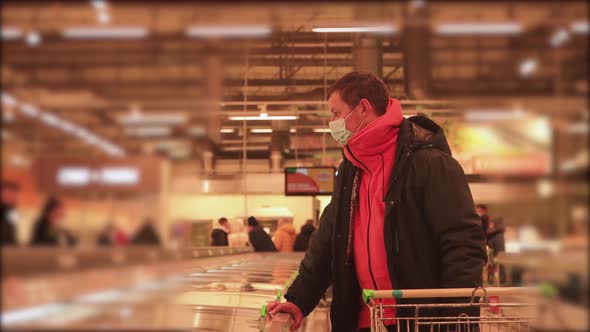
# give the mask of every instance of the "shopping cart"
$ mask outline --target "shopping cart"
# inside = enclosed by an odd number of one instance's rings
[[[395,331],[430,331],[443,332],[450,331],[454,332],[473,331],[530,331],[534,312],[535,314],[534,304],[521,302],[505,303],[490,303],[488,297],[518,297],[522,298],[537,293],[540,289],[531,287],[497,287],[487,288],[479,287],[474,289],[468,288],[394,290],[363,290],[363,298],[369,309],[371,317],[371,332],[388,332],[386,326],[395,321]],[[391,299],[393,298],[404,301],[400,299],[416,299],[440,301],[453,302],[450,298],[465,298],[470,299],[470,303],[441,303],[384,305],[380,299]],[[395,308],[398,313],[402,311],[406,313],[393,318],[383,317],[386,308]],[[480,315],[469,315],[464,312],[476,312]],[[458,313],[444,315],[439,313]]]

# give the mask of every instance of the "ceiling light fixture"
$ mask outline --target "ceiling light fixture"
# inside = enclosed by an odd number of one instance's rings
[[[444,23],[437,26],[435,32],[440,35],[517,35],[522,33],[522,26],[516,22],[497,22],[483,23],[467,22],[465,23]]]
[[[538,61],[536,59],[530,58],[529,58],[520,63],[519,68],[519,72],[521,76],[529,76],[534,73],[537,69],[538,65]]]
[[[25,40],[28,45],[33,47],[38,46],[41,42],[41,36],[38,32],[34,31],[32,31],[26,35]]]
[[[570,35],[568,31],[564,28],[560,28],[552,35],[550,39],[550,43],[552,47],[558,47],[560,46],[568,40],[569,40]]]
[[[63,34],[64,38],[71,39],[141,39],[147,37],[149,34],[145,28],[141,27],[110,27],[106,28],[84,27],[76,27],[63,30]]]
[[[127,131],[128,134],[138,136],[148,137],[155,136],[153,137],[169,136],[172,131],[170,127],[164,126],[145,126],[147,127],[128,128]]]
[[[295,116],[268,116],[264,117],[258,116],[231,116],[230,115],[229,120],[235,120],[239,121],[248,120],[256,121],[265,120],[267,121],[272,120],[295,120],[299,117]]]
[[[230,128],[222,128],[221,130],[220,128],[220,133],[233,133],[234,131],[234,129]]]
[[[589,26],[589,22],[587,21],[578,21],[572,23],[571,26],[572,31],[579,34],[589,34],[590,29]]]
[[[2,104],[8,106],[16,106],[18,102],[17,101],[12,95],[6,93],[2,93]]]
[[[392,34],[399,32],[396,26],[390,25],[383,25],[381,26],[369,26],[347,27],[320,27],[312,28],[312,31],[318,33],[369,33]]]
[[[270,128],[255,128],[250,130],[251,133],[261,133],[259,134],[266,133],[271,133],[274,131]]]
[[[39,115],[40,111],[38,108],[30,104],[24,104],[19,108],[22,113],[30,117],[35,117]]]
[[[22,37],[23,33],[21,29],[14,27],[3,27],[0,29],[1,31],[2,40],[12,40],[19,39]]]
[[[270,35],[272,32],[271,26],[260,25],[256,26],[194,26],[186,29],[186,35],[192,38],[215,37],[262,37]]]
[[[328,128],[316,128],[312,130],[314,131],[312,132],[319,133],[329,133],[332,131]]]
[[[130,114],[124,115],[119,117],[119,122],[126,125],[154,124],[163,125],[161,124],[172,125],[177,125],[181,124],[186,123],[187,119],[187,115],[180,113],[156,114],[150,114],[142,113],[136,110],[132,110]]]

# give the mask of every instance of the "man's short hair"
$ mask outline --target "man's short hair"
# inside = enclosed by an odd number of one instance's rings
[[[335,92],[339,92],[342,99],[350,108],[356,107],[362,99],[367,99],[371,104],[379,116],[385,114],[389,101],[389,94],[387,85],[378,77],[372,73],[360,71],[354,71],[345,75],[330,86],[327,92],[327,99]]]
[[[218,222],[219,224],[223,224],[228,222],[228,219],[224,217],[223,217],[219,219]]]
[[[255,217],[251,216],[252,217],[249,217],[247,221],[249,227],[250,226],[258,226],[258,222]]]
[[[7,189],[16,191],[20,190],[20,187],[16,182],[8,180],[3,180],[2,183],[2,189]]]
[[[483,204],[478,204],[477,203],[476,208],[482,209],[486,211],[488,211],[488,209],[487,205]]]

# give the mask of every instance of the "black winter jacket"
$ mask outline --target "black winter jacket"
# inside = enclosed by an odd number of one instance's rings
[[[297,235],[294,243],[293,250],[297,252],[303,252],[307,250],[308,249],[309,241],[311,237],[311,235],[315,230],[316,228],[312,225],[305,225],[301,227],[301,232]]]
[[[228,238],[228,234],[225,230],[217,228],[212,231],[211,236],[211,246],[227,246],[229,245]]]
[[[461,167],[451,156],[450,150],[442,129],[426,117],[417,116],[403,121],[398,136],[395,160],[386,197],[384,232],[388,265],[393,287],[397,289],[451,288],[462,287],[474,288],[481,285],[482,269],[486,260],[485,242],[480,218],[476,214],[472,197]],[[312,311],[327,288],[333,285],[333,300],[331,306],[331,316],[332,330],[339,332],[355,331],[361,303],[361,293],[356,276],[350,231],[354,217],[350,215],[353,181],[360,171],[346,157],[339,167],[335,186],[331,201],[322,214],[319,227],[312,235],[309,247],[300,265],[299,274],[284,297],[298,306],[305,316]],[[423,310],[420,315],[458,315],[460,312],[444,312]],[[438,302],[433,299],[410,300],[400,298],[397,303],[425,303]],[[413,316],[415,312],[397,309],[397,317]],[[478,315],[478,310],[465,312],[470,315]]]
[[[249,240],[253,247],[256,252],[276,252],[277,250],[270,236],[264,230],[261,226],[254,227],[249,233]]]

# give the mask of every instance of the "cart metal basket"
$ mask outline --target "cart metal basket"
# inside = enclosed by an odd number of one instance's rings
[[[465,288],[394,290],[363,290],[363,297],[371,313],[371,332],[388,332],[387,326],[393,331],[425,331],[448,332],[479,331],[483,332],[492,331],[530,331],[534,312],[534,304],[517,302],[510,303],[490,301],[506,296],[511,297],[525,296],[538,292],[538,288],[520,287],[497,287],[485,288],[479,287],[475,289]],[[450,298],[465,298],[470,299],[469,303],[441,303],[384,305],[380,299],[401,299],[439,299],[443,301],[453,302]],[[386,308],[395,308],[396,312],[403,311],[411,314],[399,315],[402,317],[388,318],[383,316]],[[458,313],[457,315],[433,315],[432,312],[443,313],[447,312]],[[479,315],[469,315],[464,312],[479,312]]]

